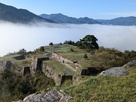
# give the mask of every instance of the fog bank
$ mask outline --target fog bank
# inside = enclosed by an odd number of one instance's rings
[[[66,25],[54,24],[56,25],[48,24],[38,24],[38,23],[34,25],[24,25],[8,23],[0,23],[0,56],[2,56],[10,52],[18,51],[20,49],[24,48],[28,51],[32,51],[38,47],[47,45],[51,42],[56,43],[64,42],[66,40],[71,40],[76,41],[84,37],[85,35],[90,34],[95,35],[98,40],[98,44],[101,46],[119,49],[120,50],[136,50],[136,45],[135,47],[136,42],[135,37],[136,39],[136,26],[118,26],[98,25],[87,25],[89,24],[80,25],[64,24]]]

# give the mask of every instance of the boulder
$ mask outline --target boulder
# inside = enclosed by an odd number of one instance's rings
[[[124,65],[123,67],[136,67],[136,60],[133,60],[129,62]]]
[[[19,101],[13,101],[16,102],[24,102],[21,100],[17,100]]]
[[[23,102],[47,102],[43,100],[46,100],[44,98],[44,94],[41,93],[36,95],[34,94],[32,94],[24,98]]]
[[[116,67],[109,69],[101,72],[100,75],[105,76],[110,76],[117,77],[124,76],[128,75],[128,72],[125,68],[121,67]]]
[[[43,93],[36,94],[32,94],[24,98],[24,100],[22,101],[20,100],[15,102],[54,102],[63,101],[67,101],[71,99],[72,97],[68,95],[64,92],[62,91],[58,91],[54,89],[50,90],[45,94]]]

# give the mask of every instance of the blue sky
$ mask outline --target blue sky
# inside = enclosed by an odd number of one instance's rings
[[[123,16],[123,17],[130,16],[136,16],[136,0],[0,0],[0,2],[6,4],[14,6],[18,8],[22,8],[27,9],[32,12],[38,15],[44,13],[48,14],[57,13],[62,13],[69,16],[76,17],[85,17],[85,16],[96,19],[109,19],[118,17]]]

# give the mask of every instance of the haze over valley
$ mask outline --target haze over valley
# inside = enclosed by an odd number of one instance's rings
[[[107,47],[114,48],[124,51],[125,50],[136,50],[136,45],[135,47],[136,39],[135,41],[136,36],[135,31],[136,33],[136,26],[118,26],[93,24],[94,25],[84,24],[80,25],[72,24],[57,24],[39,23],[32,25],[19,24],[7,23],[1,23],[0,26],[1,30],[0,31],[1,36],[0,39],[0,45],[1,47],[0,52],[0,56],[2,56],[10,52],[18,51],[18,50],[23,48],[27,50],[28,51],[32,51],[38,47],[47,45],[51,42],[56,43],[62,43],[67,40],[77,41],[82,38],[86,35],[88,34],[95,35],[98,39],[98,44],[101,46]]]

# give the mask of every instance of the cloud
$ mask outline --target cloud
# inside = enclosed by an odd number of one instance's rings
[[[34,25],[33,24],[29,25],[24,25],[8,23],[1,23],[0,26],[1,30],[0,31],[0,56],[4,55],[10,52],[18,51],[20,49],[24,48],[28,51],[32,51],[38,47],[47,45],[51,42],[56,43],[64,42],[66,40],[70,40],[77,41],[85,36],[85,35],[90,34],[94,35],[99,39],[98,44],[101,46],[119,49],[120,50],[136,50],[136,45],[135,47],[136,39],[135,41],[136,35],[136,27],[134,26],[116,26],[96,25],[87,25],[89,24],[79,25],[66,24],[64,25],[58,24],[52,25],[54,24],[50,24],[42,23],[43,24],[38,23]]]

